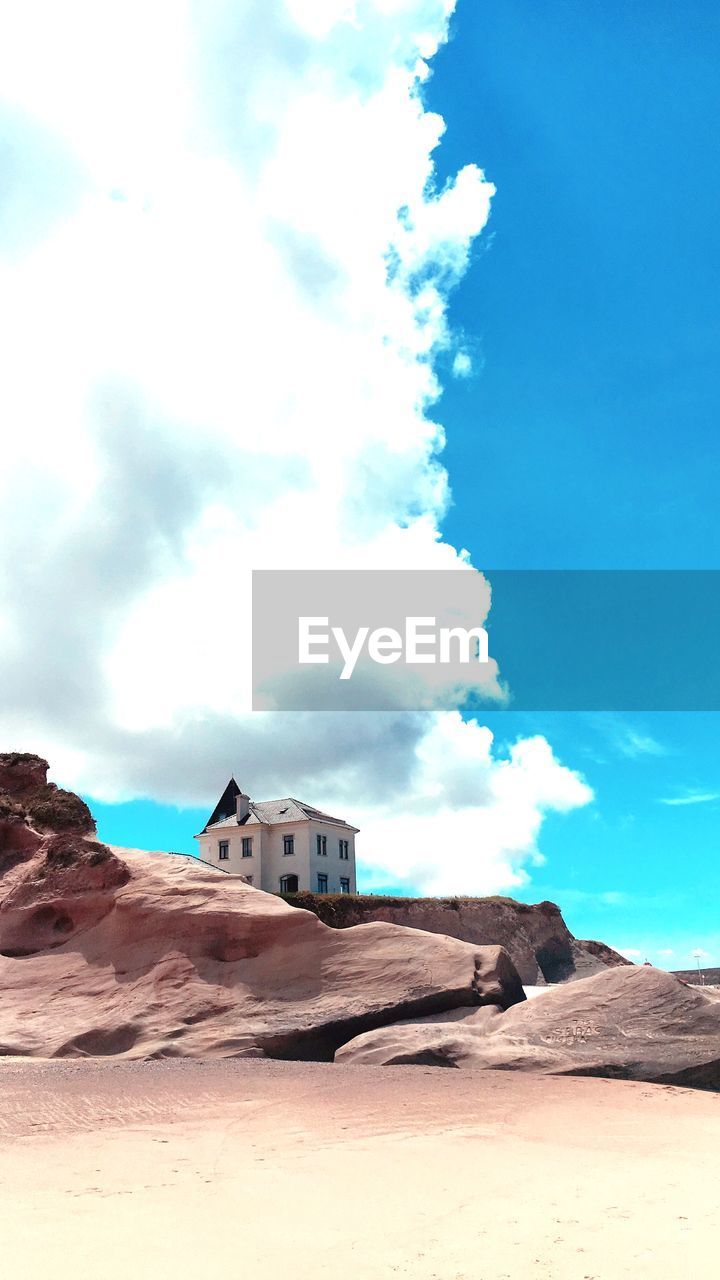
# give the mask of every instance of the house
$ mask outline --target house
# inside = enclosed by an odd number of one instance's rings
[[[293,798],[253,803],[232,777],[202,832],[197,835],[200,858],[225,870],[242,876],[251,884],[268,892],[289,893],[306,890],[318,893],[356,893],[355,838],[358,828]]]

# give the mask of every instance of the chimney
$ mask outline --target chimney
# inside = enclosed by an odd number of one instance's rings
[[[236,798],[236,813],[238,822],[242,821],[248,816],[249,810],[250,800],[249,796],[242,792],[239,792]]]

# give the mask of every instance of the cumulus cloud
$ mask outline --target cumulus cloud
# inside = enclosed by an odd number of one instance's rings
[[[209,798],[233,767],[256,795],[295,789],[314,801],[344,795],[346,809],[408,824],[406,846],[428,850],[418,813],[443,813],[475,860],[474,885],[519,884],[545,812],[587,802],[589,791],[538,738],[516,744],[507,760],[496,758],[486,729],[433,715],[353,716],[352,726],[322,715],[250,716],[249,575],[251,568],[454,568],[466,562],[438,533],[450,490],[439,456],[445,438],[431,408],[439,393],[436,358],[454,354],[446,303],[489,216],[493,187],[471,164],[439,189],[432,164],[444,123],[424,108],[421,91],[433,53],[445,38],[454,0],[323,0],[309,6],[290,0],[126,0],[115,2],[28,0],[0,12],[0,74],[9,153],[26,159],[13,168],[14,194],[0,223],[0,337],[5,358],[0,410],[6,430],[0,474],[2,736],[9,746],[46,751],[66,782],[108,799],[147,793],[182,804]],[[374,866],[397,857],[378,829],[369,845]],[[426,851],[406,866],[429,887]]]
[[[436,716],[415,748],[415,758],[400,805],[394,796],[384,803],[360,803],[359,815],[362,822],[364,875],[371,886],[386,883],[389,867],[397,880],[420,887],[428,894],[492,893],[529,884],[526,864],[539,865],[544,861],[536,843],[545,812],[567,812],[592,800],[592,791],[577,773],[560,765],[545,738],[539,737],[517,741],[503,758],[494,753],[492,731],[473,720],[463,720],[458,712],[446,712]]]

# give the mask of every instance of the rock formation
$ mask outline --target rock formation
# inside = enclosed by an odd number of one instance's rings
[[[48,762],[35,755],[23,753],[0,753],[0,820],[11,819],[13,814],[28,819],[33,827],[40,832],[73,832],[79,835],[95,834],[95,826],[87,805],[76,795],[47,782]]]
[[[340,1044],[364,1031],[410,1015],[490,1003],[505,1007],[524,998],[519,976],[501,947],[480,948],[459,940],[379,922],[339,931],[325,926],[315,916],[188,857],[109,848],[95,840],[92,819],[83,801],[46,783],[47,763],[35,757],[0,755],[0,1053],[45,1057],[98,1055],[155,1056],[232,1056],[264,1053],[270,1056],[329,1059]]]
[[[497,1009],[466,1010],[452,1022],[442,1018],[417,1019],[363,1035],[339,1049],[335,1061],[371,1064],[421,1063],[481,1070],[491,1068],[540,1071],[544,1073],[601,1076],[688,1085],[714,1089],[720,1088],[720,994],[686,986],[673,975],[648,966],[609,969],[592,977],[555,988],[505,1013]]]
[[[294,904],[315,912],[324,923],[341,928],[378,920],[453,937],[478,945],[501,945],[508,951],[525,984],[556,983],[587,976],[611,966],[630,964],[625,958],[603,943],[576,940],[568,929],[557,905],[548,901],[530,905],[503,897],[432,899],[371,896],[323,895],[300,893],[287,899]]]

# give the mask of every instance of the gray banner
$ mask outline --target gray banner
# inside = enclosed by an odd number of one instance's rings
[[[477,571],[469,569],[448,571],[258,571],[253,574],[253,704],[256,709],[307,710],[382,710],[454,707],[509,707],[516,710],[588,710],[635,711],[720,710],[720,571]]]
[[[488,650],[485,626],[490,604],[490,588],[481,573],[470,569],[453,571],[254,571],[253,576],[253,708],[257,710],[391,710],[457,706],[471,693],[496,704],[504,699],[497,678],[497,666]]]

